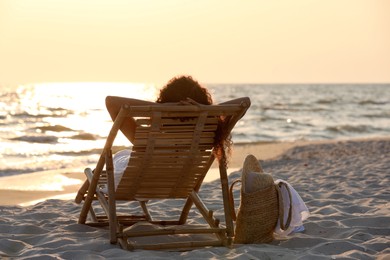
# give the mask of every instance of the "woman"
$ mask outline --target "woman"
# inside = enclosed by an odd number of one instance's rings
[[[122,105],[127,104],[132,106],[137,105],[152,105],[157,103],[161,103],[176,102],[184,101],[188,98],[192,99],[198,103],[206,105],[211,105],[213,102],[210,94],[207,89],[202,87],[198,82],[194,80],[189,76],[179,76],[171,79],[160,91],[159,97],[157,98],[156,103],[153,102],[121,97],[113,96],[106,96],[106,106],[109,113],[113,121],[114,121],[122,106]],[[125,136],[132,142],[134,141],[134,136],[135,122],[132,118],[128,118],[122,125],[120,129]]]
[[[209,105],[213,104],[212,98],[208,90],[200,85],[199,83],[190,76],[173,77],[160,91],[160,93],[156,101],[156,103],[147,101],[113,96],[106,96],[106,107],[112,119],[114,121],[124,103],[131,106],[138,105],[153,105],[157,103],[184,102],[188,102],[188,99],[204,105]],[[227,162],[226,149],[230,155],[231,149],[231,135],[224,132],[224,122],[221,118],[214,145],[214,151],[217,159],[219,160],[224,159],[224,162]],[[130,154],[130,150],[125,150],[117,153],[114,157],[115,187],[117,185],[129,160]],[[126,118],[120,128],[121,132],[132,142],[134,141],[135,127],[135,122],[133,118]],[[238,104],[242,102],[244,98],[239,98],[222,104]]]

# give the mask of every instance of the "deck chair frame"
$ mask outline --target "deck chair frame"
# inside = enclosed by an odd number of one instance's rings
[[[85,172],[87,179],[78,192],[75,199],[76,203],[84,201],[79,218],[79,223],[95,226],[109,226],[110,242],[115,243],[119,242],[122,247],[129,250],[138,249],[173,249],[212,246],[231,246],[234,234],[234,230],[229,199],[229,186],[225,161],[219,161],[219,168],[225,220],[225,227],[220,226],[220,221],[213,216],[213,211],[209,210],[198,195],[199,190],[204,178],[215,159],[212,149],[218,118],[225,117],[224,131],[230,133],[239,119],[243,116],[251,104],[248,98],[238,104],[214,105],[193,105],[165,104],[145,106],[133,106],[123,105],[115,120],[108,136],[103,150],[94,170],[87,168]],[[113,144],[121,125],[126,117],[131,117],[135,119],[137,124],[131,158],[117,189],[115,189],[113,169],[112,150]],[[154,220],[147,207],[147,201],[153,199],[184,199],[185,201],[179,220]],[[166,243],[139,245],[127,242],[129,237],[177,234],[210,234],[215,234],[216,240]],[[207,228],[191,227],[184,229],[173,229],[172,226],[186,224],[189,212],[194,204],[208,224]],[[117,215],[116,201],[138,201],[143,213],[142,215]],[[154,231],[133,232],[128,227],[140,221],[145,221],[166,226],[166,228]],[[105,215],[98,217],[93,208],[93,200],[98,200]],[[103,192],[101,188],[102,183],[106,185],[108,192]],[[92,221],[87,222],[88,215]]]

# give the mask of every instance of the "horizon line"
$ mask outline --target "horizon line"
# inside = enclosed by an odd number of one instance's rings
[[[390,80],[389,82],[290,82],[292,83],[284,82],[223,82],[219,83],[213,82],[203,82],[197,81],[202,85],[386,85],[390,84]],[[84,84],[82,83],[89,84],[150,84],[154,85],[158,84],[153,82],[129,81],[43,81],[41,82],[19,83],[10,84],[6,84],[0,83],[0,87],[15,87],[29,85],[52,84]]]

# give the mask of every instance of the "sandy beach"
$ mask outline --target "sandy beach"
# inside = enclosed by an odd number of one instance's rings
[[[305,231],[291,234],[287,239],[276,240],[270,244],[248,245],[236,245],[231,249],[223,247],[205,248],[181,252],[150,251],[140,250],[129,252],[109,243],[107,230],[76,224],[81,207],[73,201],[76,192],[85,178],[81,169],[69,169],[6,177],[0,177],[0,254],[1,258],[31,259],[35,258],[44,259],[171,259],[175,258],[196,259],[390,259],[390,158],[390,138],[345,141],[291,142],[235,145],[228,172],[230,181],[239,178],[243,160],[247,154],[253,154],[260,160],[266,172],[271,173],[275,179],[287,180],[299,193],[310,211],[310,216],[304,223]],[[200,193],[206,204],[211,205],[217,215],[222,215],[221,195],[215,190],[219,186],[217,171],[214,166],[208,178],[202,187]],[[165,203],[154,203],[154,210],[163,212]],[[200,222],[200,215],[192,214],[191,223]],[[236,207],[239,202],[239,194],[235,191]]]

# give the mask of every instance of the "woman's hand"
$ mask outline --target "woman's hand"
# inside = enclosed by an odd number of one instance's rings
[[[180,104],[185,105],[195,105],[200,106],[201,104],[190,98],[186,98],[186,100],[183,100],[179,102]]]

